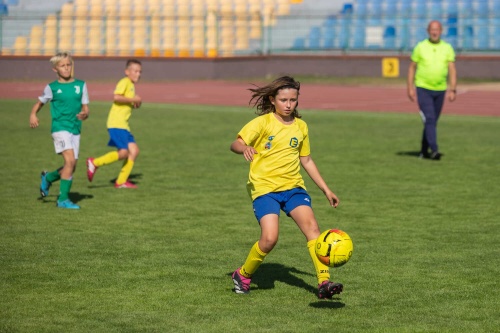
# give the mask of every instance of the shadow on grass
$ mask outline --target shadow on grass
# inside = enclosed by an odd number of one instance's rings
[[[322,300],[315,302],[310,303],[310,306],[314,308],[323,309],[336,309],[345,307],[345,304],[341,302],[334,298],[331,300]]]
[[[134,184],[137,184],[137,180],[142,178],[142,173],[137,173],[139,174],[130,174],[128,178],[128,182],[129,181]],[[115,184],[117,178],[113,178],[115,179],[110,180],[110,183]]]
[[[277,281],[288,284],[288,285],[304,289],[317,297],[317,286],[312,286],[308,284],[300,278],[293,274],[303,274],[309,276],[314,276],[316,275],[309,272],[301,271],[295,268],[285,266],[281,264],[273,263],[263,263],[255,274],[252,279],[252,284],[256,285],[256,287],[252,286],[251,290],[259,290],[274,289]],[[341,308],[345,306],[345,304],[340,302],[335,297],[331,300],[319,300],[310,304],[311,307],[318,308]]]
[[[293,286],[304,289],[312,293],[316,293],[317,289],[311,286],[301,279],[291,273],[299,274],[303,274],[313,276],[313,274],[306,272],[304,272],[292,267],[288,267],[281,264],[271,263],[263,263],[259,268],[257,272],[252,279],[252,283],[257,285],[257,287],[252,289],[274,289],[276,281],[282,282],[287,284]]]
[[[81,194],[78,192],[70,192],[69,194],[69,198],[72,202],[77,203],[80,201],[87,199],[93,199],[94,197],[93,195],[89,194]],[[55,204],[57,200],[58,195],[50,195],[47,197],[39,197],[38,200],[42,201],[43,204],[50,203]],[[53,200],[51,199],[54,198]]]
[[[409,156],[419,158],[420,154],[420,151],[399,151],[401,152],[397,152],[396,155],[403,156]]]
[[[128,179],[131,183],[136,184],[137,184],[137,179],[141,179],[142,178],[142,174],[140,173],[138,174],[131,174]],[[107,188],[111,186],[107,184],[102,184],[100,185],[88,185],[88,188],[102,188],[106,187]],[[118,178],[114,178],[114,179],[109,180],[109,184],[110,184],[114,185],[117,179]]]

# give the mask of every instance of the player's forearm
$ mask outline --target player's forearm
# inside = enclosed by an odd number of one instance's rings
[[[409,67],[407,77],[407,88],[409,89],[413,89],[414,87],[415,68],[415,67],[414,63],[412,63]]]
[[[449,68],[449,89],[453,91],[456,91],[457,82],[457,78],[456,69],[453,63]]]
[[[247,147],[247,145],[237,140],[231,144],[230,149],[233,152],[237,154],[243,154],[243,153]]]
[[[114,98],[114,102],[121,103],[133,103],[138,101],[134,98],[124,97],[126,96],[120,95],[116,95],[115,93]]]
[[[42,108],[44,104],[39,101],[37,103],[36,102],[32,108],[31,112],[31,116],[36,116],[36,115]]]
[[[308,174],[309,176],[318,187],[320,189],[325,193],[329,190],[329,189],[326,183],[322,177],[315,163],[312,159],[302,159],[301,162],[304,169]]]

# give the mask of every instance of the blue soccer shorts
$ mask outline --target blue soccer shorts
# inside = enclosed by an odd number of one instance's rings
[[[113,128],[109,128],[108,131],[110,138],[108,145],[109,146],[117,147],[119,149],[127,149],[128,151],[128,144],[131,143],[135,143],[135,141],[134,137],[129,131],[125,129]]]
[[[292,210],[299,206],[305,205],[311,207],[312,205],[311,198],[305,189],[301,188],[294,188],[294,189],[278,192],[273,192],[257,197],[253,202],[253,208],[256,219],[259,223],[262,217],[268,214],[275,214],[279,216],[281,209],[288,217]]]

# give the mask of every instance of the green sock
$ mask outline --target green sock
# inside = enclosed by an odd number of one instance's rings
[[[59,169],[54,171],[50,172],[46,174],[46,180],[51,183],[52,183],[60,179]]]
[[[69,194],[72,184],[72,180],[61,179],[60,186],[60,192],[59,196],[58,201],[63,201],[69,199]]]

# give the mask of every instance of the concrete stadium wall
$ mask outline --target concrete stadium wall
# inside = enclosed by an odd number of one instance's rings
[[[208,79],[253,78],[280,75],[284,74],[347,77],[381,77],[383,56],[341,55],[337,56],[270,56],[214,58],[139,58],[143,64],[143,79],[149,81]],[[0,80],[53,80],[55,76],[51,70],[48,56],[21,57],[17,56],[0,56]],[[79,79],[90,80],[114,81],[122,77],[126,58],[112,57],[75,57],[75,70]],[[471,78],[495,80],[500,78],[500,56],[458,56],[456,64],[459,78]],[[399,60],[400,77],[406,77],[407,69],[410,61],[408,56],[396,56]]]

